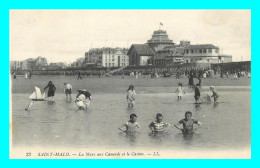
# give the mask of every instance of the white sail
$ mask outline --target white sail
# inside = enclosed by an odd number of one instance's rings
[[[39,88],[35,86],[36,95],[36,99],[43,99],[41,92]]]
[[[33,92],[29,97],[29,99],[36,99],[36,92]]]
[[[29,97],[29,99],[33,99],[38,100],[44,99],[45,95],[44,93],[42,96],[40,89],[39,88],[35,86],[35,90]]]

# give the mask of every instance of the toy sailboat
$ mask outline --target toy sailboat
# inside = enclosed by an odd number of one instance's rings
[[[29,97],[30,100],[31,98],[31,101],[27,107],[26,109],[25,107],[25,109],[27,112],[32,105],[34,101],[44,101],[45,95],[45,93],[41,94],[41,92],[39,88],[35,86],[35,90]]]
[[[29,99],[33,100],[34,101],[44,101],[45,95],[45,93],[41,94],[41,92],[39,88],[35,86],[35,91],[30,95]]]

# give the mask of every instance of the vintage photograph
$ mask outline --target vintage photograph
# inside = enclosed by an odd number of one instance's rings
[[[196,159],[234,159],[251,159],[251,10],[245,10],[9,10],[9,16],[10,104],[10,136],[10,159]]]

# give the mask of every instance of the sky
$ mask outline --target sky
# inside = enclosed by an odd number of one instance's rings
[[[63,62],[72,63],[78,58],[84,57],[84,55],[90,48],[111,47],[129,47],[133,44],[144,44],[150,39],[153,32],[159,29],[159,24],[162,23],[161,29],[166,30],[169,37],[175,43],[179,44],[180,40],[189,40],[193,44],[212,44],[220,48],[220,53],[234,56],[232,61],[244,61],[251,60],[251,10],[10,10],[10,35],[10,61],[21,61],[30,58],[36,58],[40,56],[47,58],[48,62]]]

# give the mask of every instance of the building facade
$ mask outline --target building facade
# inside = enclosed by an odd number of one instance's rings
[[[127,54],[129,57],[129,65],[134,66],[142,66],[151,64],[151,62],[150,60],[154,57],[154,53],[155,53],[149,46],[148,44],[132,44],[132,45],[128,51]]]
[[[85,60],[86,64],[96,64],[97,66],[110,67],[115,67],[128,66],[129,64],[129,59],[127,55],[127,53],[128,49],[124,48],[94,48],[96,49],[91,49],[87,52],[85,54]]]
[[[195,62],[204,63],[219,63],[228,62],[232,62],[232,56],[225,55],[221,55],[219,52],[219,47],[215,46],[211,44],[201,44],[197,45],[189,45],[184,48],[184,61],[187,63],[197,63]]]
[[[139,66],[151,64],[154,65],[171,65],[177,63],[221,63],[232,62],[232,55],[224,55],[219,53],[219,47],[212,44],[202,44],[192,45],[190,41],[182,40],[179,44],[175,44],[168,36],[167,32],[163,30],[158,30],[153,32],[152,37],[146,44],[133,44],[129,50],[127,54],[129,57],[129,65],[133,65]],[[143,52],[147,50],[149,52]]]
[[[21,64],[21,62],[19,61],[10,61],[10,68],[13,70],[21,70],[22,69]]]

